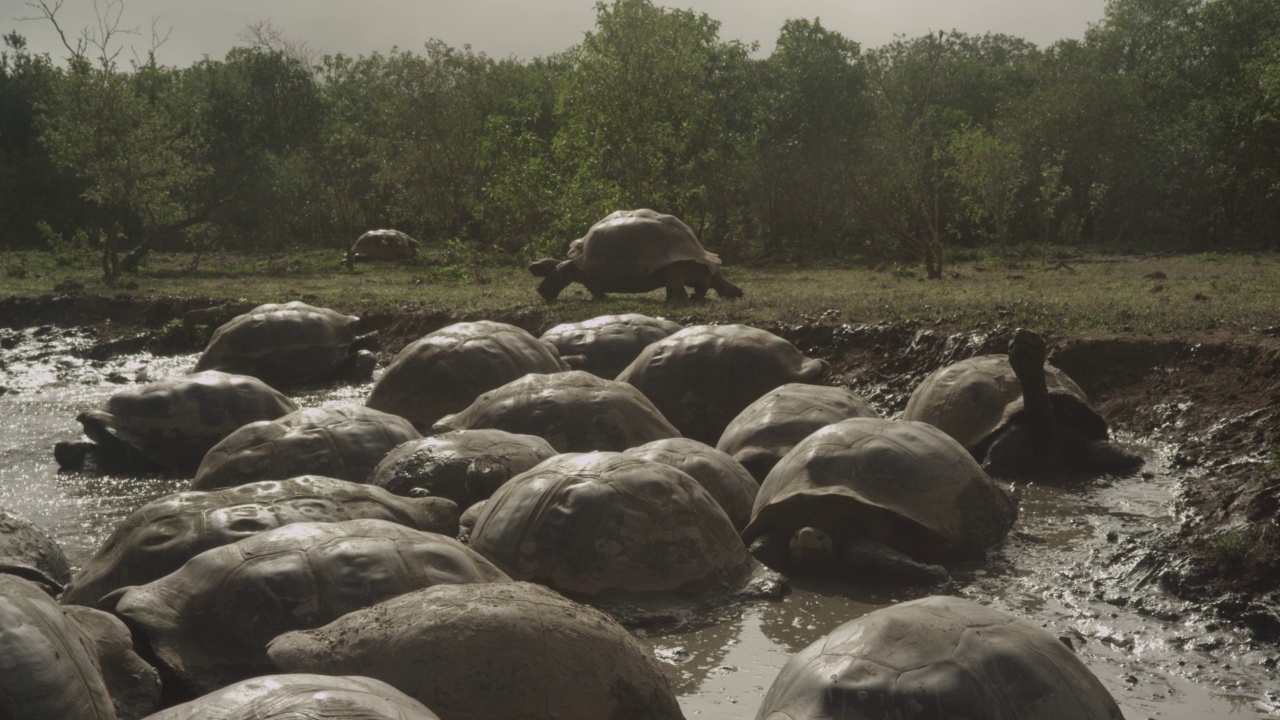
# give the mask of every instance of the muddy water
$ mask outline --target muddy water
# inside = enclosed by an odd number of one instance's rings
[[[782,664],[793,654],[843,622],[888,604],[938,592],[970,597],[1041,625],[1071,645],[1121,704],[1127,718],[1192,719],[1218,717],[1247,718],[1280,716],[1280,648],[1252,644],[1242,635],[1204,619],[1195,608],[1163,595],[1148,579],[1143,541],[1175,525],[1172,500],[1176,483],[1192,480],[1175,474],[1167,463],[1167,448],[1139,443],[1150,458],[1144,476],[1061,487],[1044,483],[1023,484],[1020,518],[1010,539],[981,566],[958,568],[950,586],[928,590],[801,583],[784,601],[743,605],[672,628],[641,631],[642,638],[672,677],[687,717],[725,720],[751,717]],[[59,541],[75,567],[93,551],[119,520],[145,501],[186,488],[187,479],[121,478],[57,473],[51,450],[54,442],[79,436],[75,415],[123,388],[188,369],[195,357],[156,358],[144,353],[95,362],[75,356],[91,345],[89,337],[70,331],[36,338],[29,330],[0,354],[0,423],[0,506],[32,519]],[[348,387],[294,397],[303,407],[363,400],[368,387]]]

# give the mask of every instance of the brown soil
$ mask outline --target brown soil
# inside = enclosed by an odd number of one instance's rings
[[[1208,333],[1196,335],[1117,334],[1050,338],[1050,361],[1068,373],[1086,390],[1115,430],[1142,443],[1166,446],[1189,478],[1179,490],[1180,529],[1149,547],[1129,575],[1135,589],[1154,582],[1175,595],[1217,611],[1223,619],[1249,628],[1262,639],[1280,640],[1280,339],[1269,335]],[[966,333],[911,322],[869,325],[800,324],[768,327],[809,354],[831,361],[835,376],[828,381],[857,390],[889,417],[901,411],[912,389],[933,369],[975,355],[1006,350],[1011,328]],[[99,356],[149,349],[156,352],[198,352],[215,326],[254,305],[248,302],[225,303],[196,298],[58,297],[0,299],[0,326],[27,327],[46,324],[93,327],[101,341],[90,353]],[[383,363],[412,340],[455,321],[477,319],[408,308],[395,312],[357,307],[342,309],[363,316],[362,331],[379,331]],[[529,311],[496,318],[539,334],[550,324],[542,312]],[[696,324],[695,316],[680,321]]]

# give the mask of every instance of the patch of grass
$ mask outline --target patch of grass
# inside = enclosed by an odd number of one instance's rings
[[[1204,558],[1218,573],[1242,572],[1245,577],[1259,577],[1268,575],[1280,568],[1280,540],[1273,528],[1260,522],[1226,529],[1210,541],[1204,549]]]

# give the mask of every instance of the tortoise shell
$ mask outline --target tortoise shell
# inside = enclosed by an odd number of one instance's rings
[[[70,567],[61,547],[46,534],[29,520],[0,509],[0,573],[20,576],[46,587],[53,596],[60,592],[70,579]]]
[[[691,261],[717,269],[721,264],[720,258],[703,247],[691,229],[678,218],[646,209],[616,211],[593,225],[584,237],[570,245],[568,257],[579,269],[609,286],[625,285],[635,278],[649,276],[674,263]]]
[[[384,682],[367,677],[322,675],[298,673],[266,675],[241,681],[186,703],[172,707],[149,717],[145,720],[298,720],[304,718],[315,718],[387,720],[440,720],[426,706]]]
[[[542,334],[540,338],[556,347],[561,357],[582,356],[586,358],[586,371],[603,378],[613,379],[635,359],[645,347],[682,329],[681,325],[673,321],[636,314],[602,316],[579,322],[556,325]]]
[[[283,304],[265,304],[234,318],[216,330],[196,364],[195,371],[214,370],[254,376],[274,387],[294,386],[330,379],[349,358],[357,335],[358,317],[296,301]]]
[[[673,438],[654,441],[628,450],[624,454],[669,465],[687,474],[705,488],[716,500],[729,518],[736,530],[741,531],[750,519],[751,512],[759,485],[751,476],[747,469],[729,455],[698,441],[686,438]]]
[[[67,617],[76,627],[106,685],[117,716],[121,720],[131,720],[149,716],[161,707],[161,680],[158,672],[138,654],[129,628],[117,617],[101,610],[62,602]]]
[[[353,244],[350,251],[357,259],[389,261],[395,262],[411,260],[416,257],[419,245],[418,241],[402,231],[391,229],[378,229],[368,231],[361,235]]]

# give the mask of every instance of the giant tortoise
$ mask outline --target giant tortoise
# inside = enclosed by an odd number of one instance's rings
[[[619,315],[606,315],[579,322],[556,325],[543,333],[541,339],[554,345],[564,359],[579,356],[585,358],[585,370],[602,378],[613,379],[649,345],[684,328],[674,321],[632,313]]]
[[[927,423],[855,418],[825,426],[802,440],[770,471],[757,496],[751,521],[742,534],[754,554],[772,567],[803,572],[831,573],[859,580],[874,580],[886,576],[908,581],[938,581],[946,575],[937,565],[981,556],[987,548],[1003,539],[1016,518],[1017,501],[1010,490],[990,478],[956,440]]]
[[[806,383],[818,381],[830,366],[824,360],[807,358],[790,342],[766,330],[739,324],[688,327],[648,346],[617,378],[638,388],[682,434],[714,446],[730,421],[751,403],[778,386],[795,382]]]
[[[319,629],[286,633],[270,642],[267,654],[281,671],[368,675],[384,681],[425,703],[446,720],[543,720],[547,718],[619,720],[670,720],[683,717],[669,682],[647,651],[623,627],[603,613],[571,601],[546,588],[525,583],[442,585],[412,592],[348,614]]]
[[[308,719],[357,720],[440,720],[426,706],[384,682],[369,677],[321,675],[297,673],[265,675],[242,681],[182,704],[165,709],[145,720],[304,720]]]
[[[741,531],[750,519],[752,509],[759,486],[744,466],[727,454],[698,441],[686,438],[670,438],[653,441],[627,450],[623,454],[669,465],[687,474],[705,488],[719,504],[729,518],[736,530]]]
[[[114,394],[99,407],[83,412],[76,418],[93,445],[76,452],[59,443],[54,453],[64,470],[79,470],[87,452],[93,452],[98,468],[107,473],[129,473],[159,469],[180,474],[193,474],[209,449],[232,432],[249,423],[275,419],[299,409],[290,399],[256,377],[209,370],[188,375],[165,378],[136,389]]]
[[[192,487],[196,490],[207,490],[265,480],[280,479],[312,474],[363,483],[383,457],[398,445],[422,437],[411,423],[404,418],[359,405],[340,405],[299,410],[272,421],[260,421],[243,426],[212,447],[197,469]]]
[[[366,402],[368,407],[405,417],[424,431],[443,416],[464,409],[483,393],[530,373],[555,373],[564,369],[554,346],[513,325],[491,321],[476,321],[453,324],[428,334],[401,350],[375,383]]]
[[[357,336],[360,318],[297,301],[281,304],[264,304],[234,318],[216,330],[196,364],[195,371],[214,370],[254,376],[274,387],[296,386],[325,381],[344,375],[359,380],[372,371],[371,356],[364,348],[373,341],[374,335]]]
[[[70,568],[64,552],[56,542],[29,520],[0,509],[0,574],[9,574],[19,576],[45,587],[50,594],[56,596],[70,580]]]
[[[911,396],[902,418],[929,422],[956,438],[994,475],[1017,475],[1035,469],[1060,467],[1087,472],[1129,472],[1141,466],[1142,458],[1109,442],[1108,423],[1089,403],[1085,393],[1063,372],[1046,364],[1046,343],[1041,335],[1019,328],[1010,342],[1009,354],[981,356],[945,367],[928,376]]]
[[[300,522],[332,522],[356,519],[383,519],[416,529],[453,536],[458,532],[458,507],[444,498],[411,499],[397,496],[378,487],[318,476],[303,476],[284,480],[264,481],[207,492],[194,491],[172,494],[141,506],[120,523],[93,556],[84,563],[62,595],[62,601],[110,610],[112,606],[101,599],[120,587],[145,584],[173,572],[199,553],[289,524]]]
[[[359,236],[349,249],[350,258],[354,261],[370,261],[407,262],[416,258],[420,242],[403,232],[393,229],[377,229],[368,231]]]
[[[82,641],[90,652],[90,658],[101,674],[114,706],[118,720],[136,720],[150,715],[161,706],[161,680],[158,671],[138,654],[131,631],[118,617],[102,610],[66,603],[64,599],[63,608],[67,618],[76,628]]]
[[[718,256],[705,250],[691,229],[678,218],[645,209],[613,212],[591,227],[584,237],[571,243],[567,260],[541,259],[530,266],[530,273],[544,278],[538,287],[539,294],[548,302],[554,301],[563,289],[573,282],[580,282],[599,300],[609,292],[642,293],[665,287],[668,301],[688,299],[685,286],[693,288],[695,298],[702,299],[710,287],[722,297],[735,298],[743,296],[742,289],[728,281],[720,270],[721,261]]]
[[[953,597],[934,596],[886,607],[845,623],[792,657],[776,677],[755,717],[759,720],[951,720],[958,717],[991,720],[1122,720],[1123,715],[1111,695],[1068,647],[1049,632],[969,600]]]
[[[120,590],[115,612],[145,633],[156,656],[189,688],[205,693],[271,669],[265,650],[267,642],[283,632],[320,626],[347,613],[414,589],[445,583],[492,582],[509,580],[501,570],[452,538],[416,530],[382,520],[354,520],[335,523],[295,523],[199,554],[175,572],[148,584]]]

